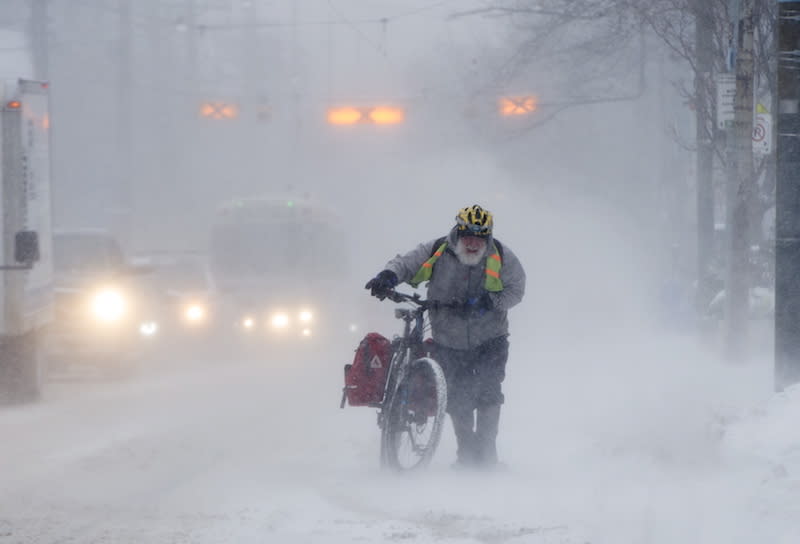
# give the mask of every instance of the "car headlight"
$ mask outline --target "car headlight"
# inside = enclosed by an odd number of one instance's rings
[[[158,324],[154,321],[147,321],[140,324],[139,331],[141,335],[147,337],[151,337],[155,335],[158,331]]]
[[[184,309],[183,315],[186,320],[194,323],[202,321],[206,317],[207,313],[206,309],[203,305],[199,304],[188,304]]]
[[[108,322],[113,322],[118,321],[125,315],[127,308],[127,303],[124,296],[118,291],[114,289],[104,289],[94,294],[91,301],[91,310],[94,317],[101,321]]]
[[[286,328],[289,323],[289,316],[284,313],[275,313],[271,319],[271,323],[273,327],[279,329]]]
[[[255,320],[251,317],[247,316],[243,318],[241,322],[241,326],[246,330],[252,330],[255,326]]]
[[[299,312],[298,317],[300,321],[300,322],[307,323],[311,322],[313,318],[313,313],[309,310],[303,310]]]

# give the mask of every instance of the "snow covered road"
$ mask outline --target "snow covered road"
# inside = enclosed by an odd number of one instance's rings
[[[449,425],[434,465],[426,472],[403,478],[377,470],[378,434],[374,411],[363,408],[338,409],[342,366],[311,354],[277,362],[234,362],[180,366],[161,373],[152,369],[128,382],[78,381],[54,384],[41,404],[0,409],[0,543],[222,543],[457,542],[558,544],[798,542],[800,524],[792,519],[792,505],[774,503],[792,489],[797,464],[782,466],[788,475],[765,487],[777,461],[767,461],[754,446],[760,425],[749,419],[733,426],[733,440],[726,420],[763,401],[762,369],[753,367],[729,372],[690,357],[667,367],[668,352],[643,346],[588,345],[580,349],[519,348],[539,363],[511,368],[500,448],[511,468],[497,473],[455,473],[448,467],[455,449]],[[602,364],[587,364],[588,357],[602,355]],[[647,351],[652,360],[636,359]]]

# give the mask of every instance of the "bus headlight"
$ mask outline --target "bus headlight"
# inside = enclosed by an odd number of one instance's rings
[[[287,314],[283,313],[277,313],[272,316],[271,321],[273,328],[280,329],[286,328],[289,324],[289,318]]]
[[[202,321],[206,317],[207,313],[206,309],[203,305],[199,304],[188,304],[184,309],[184,317],[188,322],[195,323]]]
[[[127,304],[124,296],[118,291],[114,289],[104,289],[94,294],[91,303],[91,311],[95,318],[104,322],[115,322],[120,320],[124,315],[127,308]]]
[[[313,318],[313,313],[309,310],[302,310],[301,312],[300,310],[298,317],[299,321],[303,323],[307,323],[311,322]]]

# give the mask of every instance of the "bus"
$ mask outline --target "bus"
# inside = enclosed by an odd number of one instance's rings
[[[289,196],[266,196],[232,199],[219,205],[211,230],[209,254],[210,265],[228,323],[242,335],[271,338],[310,339],[332,331],[342,322],[339,315],[333,314],[340,306],[336,296],[341,290],[341,282],[348,276],[350,250],[342,220],[331,210],[308,199]]]

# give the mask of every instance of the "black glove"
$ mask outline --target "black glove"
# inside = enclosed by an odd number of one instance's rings
[[[387,292],[394,288],[398,283],[398,276],[392,271],[387,269],[380,272],[373,278],[366,283],[365,288],[371,290],[371,295],[383,300],[386,296]]]
[[[484,293],[479,297],[473,297],[464,301],[462,308],[462,315],[465,317],[478,317],[482,316],[489,311],[493,309],[494,304],[488,293]]]

